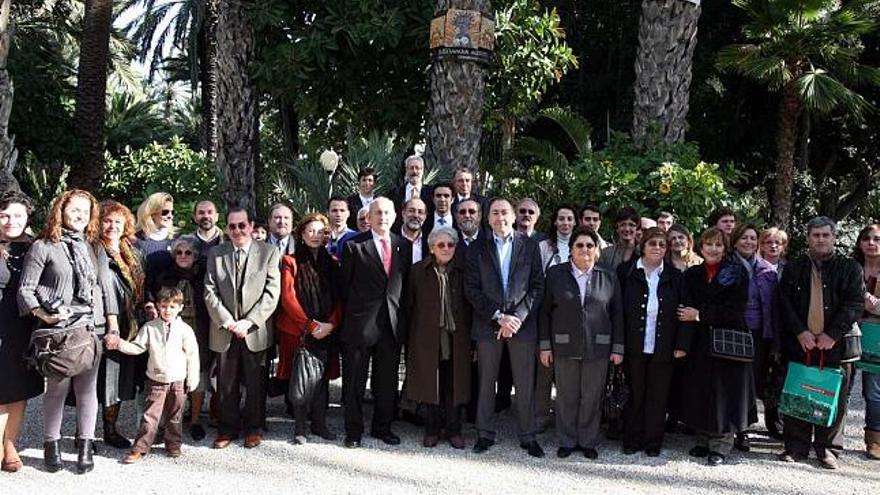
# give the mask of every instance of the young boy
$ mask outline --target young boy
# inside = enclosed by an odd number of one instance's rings
[[[143,325],[132,342],[121,340],[117,337],[109,339],[107,346],[110,350],[117,349],[123,353],[133,355],[149,352],[146,386],[148,390],[144,415],[137,437],[130,453],[121,462],[125,464],[131,464],[139,461],[149,453],[162,417],[168,418],[164,437],[167,455],[172,458],[181,456],[182,430],[182,416],[187,392],[197,388],[199,381],[199,362],[198,345],[193,329],[179,318],[183,305],[183,294],[178,288],[162,288],[158,294],[158,318]]]

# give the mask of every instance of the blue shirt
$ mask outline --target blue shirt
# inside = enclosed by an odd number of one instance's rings
[[[510,269],[512,256],[513,238],[513,233],[503,238],[493,233],[493,237],[500,265],[502,288],[506,296],[508,286]]]

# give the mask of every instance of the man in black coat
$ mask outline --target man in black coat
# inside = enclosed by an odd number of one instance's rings
[[[417,155],[411,155],[405,161],[405,180],[404,184],[396,187],[389,192],[388,197],[394,204],[396,212],[401,212],[404,204],[415,196],[421,198],[427,206],[429,215],[433,213],[433,187],[423,183],[424,169],[424,162],[423,158]]]
[[[369,213],[370,231],[359,234],[345,244],[342,259],[342,283],[345,306],[342,330],[340,336],[343,345],[344,359],[345,447],[359,448],[364,429],[362,405],[370,359],[372,363],[371,387],[375,402],[370,435],[390,445],[400,444],[400,438],[391,431],[398,381],[398,369],[401,343],[406,341],[406,326],[402,319],[401,304],[405,282],[411,263],[411,246],[408,241],[389,231],[396,217],[393,202],[381,196],[371,203]]]
[[[485,215],[488,211],[488,198],[473,191],[473,173],[469,168],[460,166],[455,169],[453,179],[454,196],[452,206],[454,212],[460,203],[466,200],[471,200],[477,202],[481,212]],[[489,227],[484,215],[481,219],[484,227]]]
[[[375,198],[376,173],[373,168],[367,167],[358,171],[358,191],[346,198],[350,213],[348,220],[348,227],[355,231],[358,229],[357,224],[357,214],[363,206],[368,206]]]
[[[455,217],[455,213],[452,208],[453,189],[449,183],[439,183],[434,186],[433,193],[433,214],[427,216],[422,228],[424,236],[427,237],[435,227],[450,227],[458,231],[459,229]]]
[[[824,367],[843,369],[844,376],[839,403],[834,422],[828,427],[818,426],[790,416],[785,417],[783,434],[785,450],[779,457],[788,463],[808,458],[811,443],[821,464],[825,469],[837,469],[837,459],[842,451],[847,401],[853,373],[852,362],[860,356],[848,353],[846,342],[863,310],[865,287],[861,266],[853,259],[834,253],[836,223],[828,217],[819,216],[809,221],[807,225],[808,253],[790,262],[785,266],[780,284],[782,343],[783,358],[787,362],[797,362],[819,367],[824,356]]]
[[[544,279],[537,243],[513,230],[515,217],[511,203],[503,198],[490,201],[489,221],[492,228],[492,235],[481,238],[469,248],[465,284],[465,294],[473,308],[472,338],[476,341],[479,371],[479,391],[476,423],[479,437],[474,447],[474,453],[486,452],[495,442],[495,389],[503,349],[507,347],[511,358],[516,395],[519,439],[521,447],[534,457],[543,457],[544,453],[535,438],[534,404],[533,400],[537,337],[537,306],[542,295]]]

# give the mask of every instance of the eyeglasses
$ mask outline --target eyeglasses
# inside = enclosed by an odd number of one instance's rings
[[[645,244],[649,247],[656,247],[665,248],[666,246],[666,242],[664,241],[660,241],[657,240],[653,241],[649,241]]]
[[[176,257],[177,256],[191,256],[193,255],[193,251],[189,250],[179,250],[175,252]]]
[[[470,215],[475,215],[479,212],[476,209],[472,208],[463,208],[458,210],[458,214],[461,215],[469,214]]]
[[[439,241],[434,244],[434,246],[440,249],[450,249],[455,248],[456,244],[453,242],[447,242]]]
[[[531,215],[535,215],[536,213],[536,211],[532,209],[520,208],[519,210],[519,214],[524,215],[526,214]]]
[[[228,227],[230,231],[241,230],[246,230],[248,226],[248,222],[241,222],[237,223],[229,223]]]
[[[160,212],[161,216],[170,216],[174,214],[174,210],[172,209],[162,209]]]
[[[576,242],[574,245],[575,248],[580,249],[585,249],[583,248],[590,249],[594,249],[597,245],[593,243],[581,242]]]

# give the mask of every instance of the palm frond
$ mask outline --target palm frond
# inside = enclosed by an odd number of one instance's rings
[[[778,90],[791,80],[792,75],[785,61],[781,56],[771,53],[767,53],[759,46],[751,44],[737,44],[724,47],[719,51],[716,57],[718,67],[724,71],[735,72],[745,77],[769,86],[773,90]]]
[[[858,121],[862,120],[865,112],[870,106],[869,102],[863,97],[846,86],[823,70],[816,69],[808,72],[801,76],[797,82],[800,98],[807,109],[822,114],[827,114],[836,110],[841,109]]]
[[[540,111],[540,115],[553,121],[562,129],[576,149],[579,156],[583,156],[592,149],[591,143],[592,127],[588,121],[580,115],[568,109],[557,107],[550,107]]]
[[[535,160],[544,167],[559,171],[567,169],[569,165],[569,161],[564,154],[548,141],[525,136],[518,139],[514,148],[514,153],[519,157],[526,160],[530,159]]]

